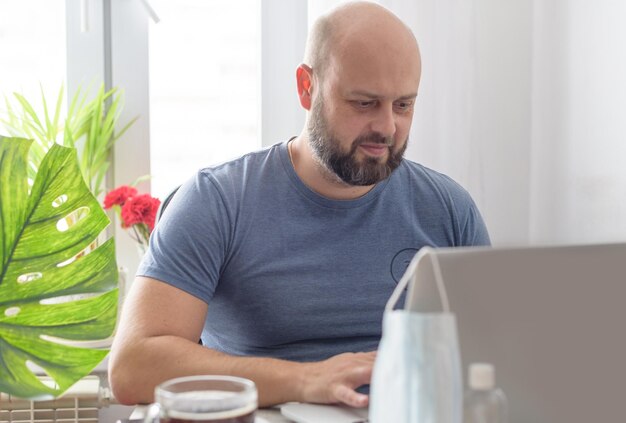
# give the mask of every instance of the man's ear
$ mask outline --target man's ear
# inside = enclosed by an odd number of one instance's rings
[[[310,111],[311,105],[311,98],[312,76],[312,70],[308,65],[302,64],[298,66],[296,72],[298,95],[298,97],[303,108]]]

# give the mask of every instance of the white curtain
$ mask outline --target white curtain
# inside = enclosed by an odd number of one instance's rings
[[[626,2],[619,0],[519,0],[502,2],[498,0],[381,0],[412,27],[420,43],[423,59],[422,81],[409,150],[409,157],[452,176],[470,191],[479,205],[496,245],[576,243],[626,241],[626,24]]]
[[[571,0],[547,1],[536,0],[534,4],[533,29],[532,103],[530,229],[530,240],[541,242],[557,241],[576,242],[626,241],[626,24],[626,2],[619,0]]]
[[[422,52],[423,74],[407,157],[451,176],[471,192],[485,219],[495,245],[551,244],[626,241],[626,24],[626,2],[622,0],[394,0],[379,0],[404,20],[416,34]],[[309,23],[330,7],[344,1],[338,0],[309,0]]]
[[[389,1],[381,2],[393,10],[413,28],[421,48],[423,63],[422,81],[419,92],[408,157],[449,175],[470,191],[487,222],[494,244],[526,244],[529,239],[529,198],[530,180],[529,157],[530,153],[531,49],[532,8],[528,1],[447,0]]]

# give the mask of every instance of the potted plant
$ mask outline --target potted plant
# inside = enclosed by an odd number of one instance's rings
[[[81,344],[110,337],[115,327],[117,307],[117,271],[113,239],[108,239],[92,251],[88,248],[110,222],[102,208],[85,183],[78,162],[76,150],[52,144],[34,174],[34,183],[29,187],[29,151],[35,143],[31,140],[0,137],[0,391],[23,398],[44,399],[57,396],[91,371],[107,354],[107,349],[85,348]],[[34,369],[44,372],[54,383],[48,386],[35,374]]]
[[[113,145],[138,118],[131,119],[120,131],[114,131],[123,106],[123,99],[117,88],[106,91],[102,84],[93,98],[89,99],[89,88],[85,91],[78,89],[69,104],[67,116],[63,121],[61,117],[65,87],[61,86],[52,111],[41,87],[41,100],[43,111],[38,113],[32,103],[19,93],[13,93],[12,97],[5,97],[5,117],[0,121],[11,136],[31,139],[35,141],[30,149],[28,174],[30,179],[34,181],[34,174],[47,151],[54,143],[78,149],[80,154],[79,163],[84,180],[93,194],[97,196],[103,192],[106,173],[110,165],[110,156]]]

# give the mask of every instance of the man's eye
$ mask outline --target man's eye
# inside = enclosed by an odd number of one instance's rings
[[[368,108],[374,105],[376,103],[373,101],[363,101],[357,100],[352,103],[357,107],[363,109]]]
[[[402,111],[407,111],[411,109],[414,103],[406,101],[408,102],[397,102],[395,106],[397,110]]]

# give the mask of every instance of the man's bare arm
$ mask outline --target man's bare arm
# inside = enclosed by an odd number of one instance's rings
[[[123,404],[147,403],[153,401],[154,386],[168,379],[181,376],[204,374],[226,374],[249,378],[257,384],[260,407],[291,401],[328,403],[341,402],[357,407],[368,405],[368,396],[353,392],[355,388],[370,381],[375,353],[342,354],[321,362],[309,363],[299,363],[269,358],[235,357],[202,346],[197,344],[205,321],[207,305],[195,297],[179,289],[154,279],[139,277],[135,281],[125,302],[116,336],[112,347],[109,368],[109,376],[114,395]]]

